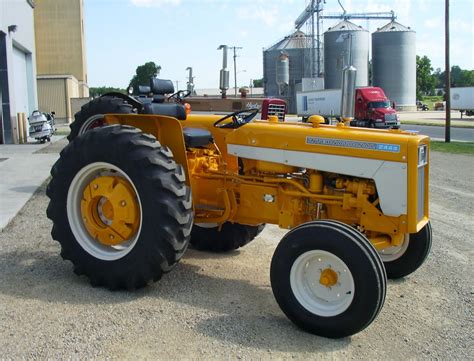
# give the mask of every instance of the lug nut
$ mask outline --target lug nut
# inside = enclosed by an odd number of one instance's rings
[[[120,205],[123,207],[125,207],[127,203],[125,202],[127,201],[121,201]]]
[[[93,187],[94,189],[98,189],[98,185],[96,184],[94,184]]]
[[[113,234],[110,234],[109,237],[112,241],[114,238],[115,238]]]

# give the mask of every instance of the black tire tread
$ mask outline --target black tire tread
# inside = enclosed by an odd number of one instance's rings
[[[123,99],[118,97],[108,95],[96,98],[85,104],[81,108],[81,110],[74,115],[74,120],[70,126],[70,133],[67,138],[69,142],[76,138],[79,134],[80,129],[85,122],[92,116],[100,114],[128,114],[133,113],[133,107]]]
[[[398,259],[384,263],[385,268],[389,279],[398,279],[409,275],[417,270],[426,260],[430,252],[432,244],[432,227],[429,221],[424,228],[423,228],[417,233],[408,235],[410,242],[404,254]]]
[[[256,226],[252,226],[235,223],[225,222],[220,229],[218,227],[212,228],[208,228],[200,227],[195,225],[192,229],[190,242],[193,247],[198,250],[219,253],[232,251],[244,246],[257,237],[257,235],[261,233],[265,226],[265,224],[261,224]]]
[[[61,244],[61,256],[74,264],[74,272],[80,275],[84,274],[89,277],[91,284],[95,286],[104,286],[110,289],[131,289],[143,287],[151,280],[155,281],[161,278],[162,274],[170,271],[178,262],[188,246],[193,222],[191,192],[181,176],[183,172],[181,165],[175,163],[171,152],[163,150],[159,142],[135,128],[121,125],[114,125],[90,130],[82,136],[78,137],[66,146],[51,172],[52,178],[47,188],[47,194],[50,199],[46,215],[53,221],[52,237]],[[104,263],[90,255],[77,243],[70,228],[66,212],[66,199],[69,185],[76,172],[72,169],[79,169],[93,161],[100,161],[102,157],[104,161],[114,164],[126,172],[136,183],[143,209],[142,230],[137,244],[131,252],[118,260]],[[153,209],[155,214],[148,214],[146,207]],[[143,246],[138,247],[139,241]]]
[[[298,326],[308,331],[325,337],[334,338],[349,336],[362,330],[372,323],[381,310],[385,300],[387,284],[385,270],[378,254],[367,238],[362,234],[353,228],[341,222],[329,220],[323,220],[306,223],[288,232],[277,247],[271,266],[271,279],[272,287],[275,297],[283,312]],[[281,287],[282,277],[278,270],[282,262],[281,257],[286,256],[289,249],[289,243],[295,242],[291,240],[293,234],[315,226],[316,225],[322,228],[331,229],[342,235],[365,254],[365,261],[369,261],[372,270],[377,282],[377,287],[373,287],[376,293],[376,299],[372,309],[370,309],[364,322],[357,324],[347,324],[342,327],[332,325],[332,317],[322,318],[325,320],[318,325],[309,324],[304,321],[304,317],[299,316],[295,310],[294,304],[289,307],[288,294],[287,290],[283,292]],[[339,316],[333,316],[337,319]],[[296,243],[293,247],[297,247]]]

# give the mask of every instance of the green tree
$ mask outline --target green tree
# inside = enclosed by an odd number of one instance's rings
[[[437,68],[433,74],[436,80],[436,84],[435,87],[438,88],[444,88],[445,78],[444,80],[445,72],[443,71],[439,68]]]
[[[458,85],[461,78],[462,69],[459,66],[455,65],[451,67],[451,86],[453,87],[460,86]]]
[[[126,90],[125,89],[112,87],[103,86],[101,87],[90,87],[89,89],[89,93],[91,97],[97,97],[107,93],[113,92],[117,92],[126,94]]]
[[[417,55],[416,60],[416,78],[417,82],[416,87],[416,93],[417,99],[421,99],[422,96],[425,95],[433,94],[436,82],[436,77],[432,74],[433,68],[431,65],[431,60],[426,56],[421,57]]]
[[[155,63],[151,61],[137,67],[136,72],[129,84],[129,86],[132,86],[135,94],[137,94],[139,85],[148,85],[150,82],[150,78],[159,75],[161,68],[161,66],[155,64]]]
[[[253,87],[263,87],[263,78],[259,79],[253,79]]]
[[[455,65],[451,67],[451,87],[469,87],[474,86],[474,70],[469,70],[461,69],[459,66]],[[436,83],[435,87],[444,89],[445,79],[445,72],[438,68],[437,68],[433,75],[436,79]]]
[[[474,86],[474,70],[461,70],[460,77],[457,86],[462,87],[470,87]]]

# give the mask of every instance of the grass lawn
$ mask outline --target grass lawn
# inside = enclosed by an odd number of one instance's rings
[[[423,96],[421,100],[421,101],[427,105],[428,105],[429,109],[430,110],[434,110],[434,103],[443,101],[443,97],[441,96]]]
[[[436,151],[448,153],[459,154],[474,154],[474,142],[456,142],[446,143],[442,141],[431,141],[431,150]]]

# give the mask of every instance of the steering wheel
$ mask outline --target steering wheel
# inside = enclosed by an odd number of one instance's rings
[[[259,108],[253,108],[249,109],[246,109],[234,112],[227,115],[216,121],[213,125],[217,128],[229,128],[233,129],[238,128],[248,123],[256,116],[259,111]],[[232,121],[221,124],[221,123],[230,118],[232,118]],[[237,116],[244,113],[250,113],[244,116]]]
[[[177,103],[182,103],[182,99],[188,97],[191,93],[191,91],[187,90],[186,91],[180,90],[175,93],[171,94],[173,95],[168,96],[167,101],[171,101],[172,100]]]

